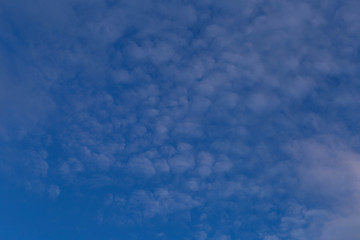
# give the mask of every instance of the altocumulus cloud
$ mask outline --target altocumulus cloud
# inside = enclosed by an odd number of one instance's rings
[[[163,239],[232,240],[237,239],[288,240],[319,239],[324,240],[357,239],[360,234],[360,160],[358,128],[359,117],[360,3],[354,0],[274,1],[256,0],[234,1],[157,1],[83,0],[50,2],[43,0],[4,0],[0,4],[0,169],[3,191],[10,189],[16,193],[5,195],[4,203],[48,213],[37,215],[33,224],[45,224],[47,230],[40,234],[24,228],[30,239],[53,238],[62,229],[67,229],[66,239],[118,239]],[[13,215],[26,225],[26,219],[14,211],[7,210],[1,220]],[[5,239],[15,239],[18,233],[11,228],[5,232]],[[27,202],[18,202],[19,195],[27,197]],[[68,215],[74,217],[75,225],[67,219]],[[47,220],[57,218],[57,224]],[[13,228],[19,227],[14,219]]]

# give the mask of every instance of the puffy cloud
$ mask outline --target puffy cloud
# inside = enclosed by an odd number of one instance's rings
[[[132,196],[128,202],[132,205],[140,205],[144,212],[142,213],[146,218],[155,216],[159,214],[162,215],[170,214],[174,212],[179,211],[189,210],[193,208],[201,206],[201,202],[200,202],[189,195],[185,193],[170,191],[164,188],[160,188],[152,192],[141,190],[134,192]]]
[[[288,149],[294,157],[300,161],[300,165],[296,166],[301,183],[305,191],[308,191],[316,195],[318,194],[325,197],[338,198],[341,196],[359,195],[359,181],[358,174],[360,167],[360,155],[356,152],[341,139],[333,138],[324,136],[319,139],[313,139],[298,141],[289,145]],[[342,196],[340,199],[344,199]]]
[[[169,163],[171,170],[175,173],[182,173],[193,168],[194,166],[194,158],[192,154],[190,153],[181,153],[183,154],[176,155],[173,157],[169,159]]]
[[[145,157],[134,157],[136,158],[132,158],[129,163],[129,168],[136,173],[139,173],[145,176],[151,176],[155,174],[156,172],[154,167],[151,161]]]
[[[210,175],[212,173],[213,169],[213,165],[214,161],[213,157],[210,153],[206,152],[200,152],[198,155],[198,171],[201,177],[206,177]]]

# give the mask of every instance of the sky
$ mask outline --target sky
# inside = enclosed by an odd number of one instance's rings
[[[359,240],[360,233],[360,0],[196,0],[57,0],[0,0],[0,240],[66,239],[73,240],[295,240]]]

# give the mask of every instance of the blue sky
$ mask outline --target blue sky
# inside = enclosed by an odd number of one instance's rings
[[[187,240],[357,240],[360,235],[360,143],[359,132],[360,112],[360,2],[355,0],[230,0],[226,1],[94,0],[69,0],[49,1],[1,0],[0,8],[0,239],[87,239],[120,240],[124,239]]]

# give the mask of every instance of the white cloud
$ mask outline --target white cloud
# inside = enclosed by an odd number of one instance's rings
[[[140,174],[149,177],[149,176],[153,176],[156,172],[155,168],[154,168],[153,164],[148,158],[144,157],[133,157],[129,162],[128,166],[131,170],[137,174]]]
[[[53,199],[59,198],[57,197],[59,196],[61,191],[60,192],[60,188],[56,185],[51,185],[48,189],[48,193],[50,198]]]
[[[183,153],[170,158],[168,161],[171,169],[174,173],[182,173],[193,168],[195,163],[193,155],[190,153]]]
[[[322,230],[321,237],[318,239],[325,240],[332,240],[345,239],[354,240],[358,239],[360,232],[360,219],[357,213],[356,215],[352,215],[345,217],[339,217],[332,220],[326,223],[325,224]]]
[[[29,154],[29,159],[1,162],[2,169],[15,169],[26,161],[26,176],[17,175],[27,188],[55,199],[60,195],[60,187],[45,184],[59,174],[71,184],[80,184],[113,192],[106,205],[146,219],[186,212],[199,206],[202,217],[195,211],[190,214],[189,235],[199,239],[232,239],[229,229],[235,221],[242,223],[233,231],[235,235],[251,230],[251,237],[263,236],[265,240],[292,239],[350,239],[357,234],[359,209],[360,169],[357,147],[357,99],[359,15],[356,10],[359,4],[352,0],[340,2],[304,2],[248,0],[244,1],[200,1],[186,4],[181,1],[159,2],[135,0],[130,2],[114,1],[111,6],[99,1],[59,1],[55,5],[36,0],[30,4],[17,0],[0,3],[7,12],[0,36],[9,47],[0,49],[0,73],[0,138],[10,144],[9,150],[0,149],[1,153],[19,151],[23,154],[8,154],[7,159],[24,159],[32,149],[47,149],[49,157],[43,152]],[[85,195],[98,193],[79,189]],[[44,5],[48,11],[39,11],[39,5]],[[15,9],[19,20],[11,16]]]
[[[296,160],[294,168],[296,169],[300,185],[298,189],[301,193],[310,198],[323,202],[326,210],[321,211],[305,210],[303,216],[297,216],[292,219],[297,222],[297,226],[290,227],[286,226],[290,229],[296,229],[297,239],[315,238],[322,239],[356,239],[358,220],[355,213],[359,213],[359,201],[360,193],[358,172],[360,168],[360,155],[353,148],[350,141],[334,136],[319,136],[315,138],[296,141],[288,145],[287,149],[293,155]],[[311,227],[305,227],[307,223]],[[285,222],[289,222],[288,218]]]
[[[81,162],[78,160],[74,158],[70,158],[67,162],[63,162],[60,168],[62,174],[67,175],[73,173],[81,172],[85,169],[84,168]]]
[[[214,171],[220,173],[224,173],[230,171],[233,165],[230,159],[224,156],[221,156],[218,161],[217,160],[214,166]]]
[[[200,152],[198,155],[198,173],[199,173],[201,177],[206,177],[210,175],[212,173],[213,169],[214,158],[213,157],[210,153],[206,152]]]
[[[201,206],[201,202],[192,198],[191,195],[184,193],[174,191],[170,191],[165,188],[156,189],[153,193],[148,191],[140,190],[135,192],[130,199],[129,202],[132,205],[139,205],[143,207],[143,211],[142,214],[147,218],[152,217],[156,215],[163,215],[170,214],[177,211],[186,211],[191,209],[197,207]]]

